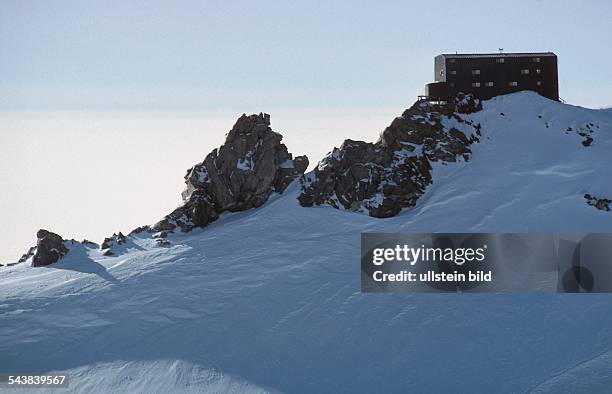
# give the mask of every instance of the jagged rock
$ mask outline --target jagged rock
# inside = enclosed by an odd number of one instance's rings
[[[21,263],[25,262],[30,258],[36,253],[36,246],[34,246],[29,248],[28,252],[27,252],[21,256],[17,263]]]
[[[472,113],[482,109],[481,102],[471,96],[460,94],[452,102],[437,104],[424,100],[418,101],[385,129],[376,143],[368,143],[361,141],[345,140],[340,148],[334,148],[318,165],[313,172],[302,177],[302,192],[298,199],[302,206],[327,204],[334,207],[363,212],[375,217],[388,217],[396,215],[402,208],[414,206],[431,181],[431,162],[454,162],[459,157],[468,160],[471,154],[470,145],[480,138],[480,125],[464,119],[459,115]],[[462,132],[458,127],[466,129],[469,134]]]
[[[118,234],[114,233],[111,237],[106,237],[100,246],[103,256],[114,256],[116,251],[113,250],[114,247],[125,244],[127,241],[127,237],[120,232]]]
[[[454,103],[447,104],[447,108],[450,109],[454,112],[462,114],[470,114],[482,110],[482,102],[478,99],[469,94],[458,93],[455,98]]]
[[[126,238],[122,233],[122,232],[117,233],[119,234],[112,233],[114,234],[110,237],[105,238],[102,244],[101,245],[101,249],[106,249],[110,248],[114,245],[120,245],[125,243],[126,242]]]
[[[609,211],[611,210],[610,205],[612,204],[612,200],[604,198],[600,198],[592,196],[589,194],[585,194],[584,197],[588,205],[592,206],[600,210],[605,211]]]
[[[270,129],[270,115],[261,113],[257,115],[242,115],[227,135],[225,143],[218,149],[213,150],[202,162],[189,169],[185,177],[186,187],[182,194],[184,204],[153,226],[153,231],[171,231],[178,227],[183,231],[189,231],[195,227],[203,227],[216,220],[222,212],[229,211],[234,212],[258,207],[264,204],[273,192],[282,193],[291,182],[303,174],[309,164],[306,156],[299,156],[294,159],[282,142],[282,136]]]
[[[68,253],[70,249],[65,246],[63,238],[57,234],[41,228],[37,233],[37,245],[29,249],[30,250],[19,259],[18,263],[24,262],[31,258],[32,258],[31,266],[36,267],[46,266],[55,263]]]
[[[183,224],[179,217],[171,214],[162,220],[157,223],[153,226],[154,231],[170,231],[174,230],[177,226]],[[185,222],[189,221],[186,215],[184,218]],[[179,213],[177,208],[173,213]],[[194,210],[197,207],[193,207]]]
[[[136,228],[129,233],[129,235],[132,235],[139,234],[146,231],[149,232],[153,232],[153,230],[148,225],[144,225]]]

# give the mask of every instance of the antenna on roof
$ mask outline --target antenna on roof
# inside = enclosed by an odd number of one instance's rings
[[[501,55],[502,52],[503,53],[504,48],[498,48],[498,49]]]

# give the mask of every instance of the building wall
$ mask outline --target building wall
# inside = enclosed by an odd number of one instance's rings
[[[487,99],[499,95],[525,90],[532,90],[547,98],[558,100],[558,84],[557,57],[553,55],[526,54],[522,56],[490,56],[457,57],[441,55],[436,57],[434,63],[434,68],[436,75],[435,80],[440,82],[446,81],[451,94],[456,92],[471,93],[480,98]]]
[[[444,55],[439,55],[434,58],[434,81],[439,82],[445,82],[446,80],[446,59]]]

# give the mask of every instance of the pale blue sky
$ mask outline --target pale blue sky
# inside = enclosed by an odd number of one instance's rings
[[[96,1],[49,1],[5,0],[0,3],[0,110],[214,110],[294,108],[356,108],[407,107],[433,77],[433,56],[445,52],[494,52],[501,46],[507,51],[555,51],[559,57],[561,97],[571,103],[593,107],[612,106],[612,2],[604,0],[578,1],[319,1]]]

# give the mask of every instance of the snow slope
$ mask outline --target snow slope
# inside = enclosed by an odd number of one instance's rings
[[[224,216],[207,228],[170,236],[171,247],[163,249],[145,235],[134,237],[122,255],[109,257],[79,244],[64,260],[45,268],[32,268],[24,264],[0,269],[0,371],[69,371],[71,391],[92,392],[227,392],[441,392],[552,392],[565,391],[606,392],[612,383],[612,295],[360,294],[360,232],[501,231],[612,232],[612,214],[586,205],[583,194],[612,197],[612,112],[570,106],[546,100],[531,93],[519,93],[487,101],[483,111],[468,116],[482,125],[483,141],[472,146],[473,158],[468,162],[435,166],[433,184],[415,207],[389,219],[378,219],[329,207],[305,208],[298,206],[299,183],[292,184],[284,195],[274,197],[262,208]],[[593,122],[592,144],[586,148],[574,130]]]

